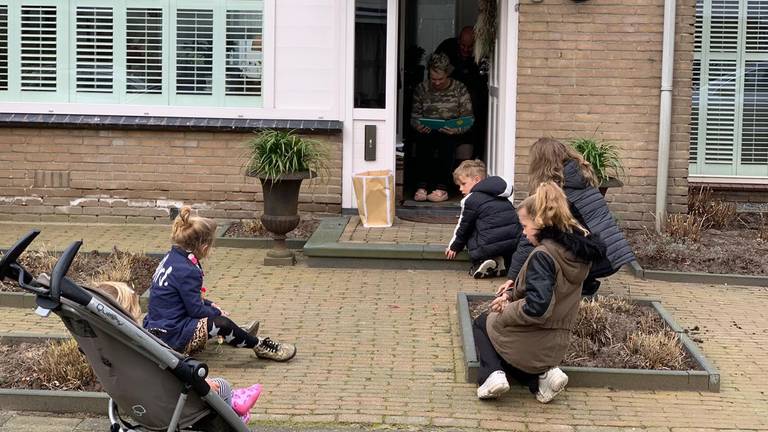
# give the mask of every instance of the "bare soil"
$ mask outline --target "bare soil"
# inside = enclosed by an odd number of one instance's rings
[[[224,234],[224,237],[255,238],[272,238],[273,236],[261,223],[258,218],[253,221],[243,222],[233,222]],[[306,218],[302,218],[297,228],[286,234],[286,239],[308,240],[320,224],[320,219]]]
[[[598,296],[597,302],[582,300],[579,319],[573,333],[568,351],[562,365],[567,366],[640,369],[679,370],[700,369],[678,341],[675,333],[671,331],[652,307],[634,304],[623,299]],[[473,320],[488,309],[490,301],[474,300],[469,303],[470,314]],[[696,341],[703,342],[700,338]]]
[[[0,356],[4,359],[0,364],[0,388],[44,390],[102,391],[102,387],[98,380],[91,378],[84,380],[43,379],[46,374],[45,365],[39,360],[45,357],[46,352],[49,348],[47,342],[36,342],[38,343],[0,344]],[[69,365],[61,365],[65,368]],[[86,362],[83,357],[82,362]]]
[[[768,241],[761,240],[761,233],[758,229],[744,229],[710,230],[701,231],[701,239],[697,242],[675,240],[670,236],[658,234],[652,231],[636,230],[627,232],[626,237],[631,244],[641,266],[646,269],[688,272],[700,272],[722,274],[735,274],[768,276]]]
[[[113,280],[128,283],[138,295],[142,294],[151,286],[151,280],[160,259],[144,255],[121,251],[116,248],[109,254],[93,251],[78,254],[68,272],[66,276],[80,284],[90,284],[94,281]],[[35,278],[41,273],[50,274],[53,266],[58,258],[56,254],[46,251],[26,251],[18,260]],[[0,282],[0,291],[24,292],[16,283],[7,280]]]

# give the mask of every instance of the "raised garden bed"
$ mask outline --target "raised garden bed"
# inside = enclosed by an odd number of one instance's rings
[[[740,230],[733,229],[725,230],[710,229],[701,231],[695,241],[652,232],[639,230],[627,232],[626,238],[631,243],[638,260],[632,269],[636,276],[646,279],[680,282],[753,286],[768,286],[768,241],[763,240],[759,230],[745,228]]]
[[[109,395],[100,391],[100,386],[97,381],[82,374],[81,366],[71,367],[70,357],[80,354],[70,346],[66,350],[50,351],[49,343],[60,344],[64,341],[71,340],[69,336],[60,335],[52,336],[43,336],[28,334],[12,334],[0,336],[0,354],[5,359],[0,366],[0,405],[9,410],[27,411],[29,410],[62,413],[75,412],[105,415]],[[86,378],[75,380],[65,378],[72,375]],[[55,362],[44,360],[51,356],[56,356]],[[65,362],[67,367],[61,367]]]
[[[271,248],[273,244],[273,240],[270,233],[265,229],[257,219],[253,221],[224,223],[218,227],[216,235],[216,246],[239,248]],[[320,224],[320,219],[302,217],[302,219],[298,227],[286,235],[287,239],[286,241],[287,245],[290,249],[301,249]]]
[[[106,253],[95,251],[78,254],[75,259],[67,275],[71,279],[81,284],[90,284],[94,281],[103,281],[108,280],[125,282],[132,286],[140,298],[141,305],[145,308],[148,300],[148,289],[157,266],[162,258],[163,254],[138,254],[121,251],[115,248],[112,252]],[[50,274],[52,268],[60,254],[56,252],[42,250],[34,251],[30,250],[21,255],[19,262],[34,276],[44,273]],[[35,307],[35,296],[22,290],[14,281],[0,281],[0,306],[19,308]]]
[[[613,341],[605,348],[597,349],[588,342],[575,335],[562,369],[569,377],[569,385],[575,387],[608,387],[616,389],[720,391],[720,375],[716,368],[707,360],[682,328],[677,324],[657,300],[632,300],[633,304],[648,309],[633,312],[625,317],[607,317],[589,310],[582,317],[587,318],[584,323],[595,328],[576,332],[581,336],[593,333],[599,338],[605,329],[599,327],[601,322],[606,322],[608,332],[605,336],[621,332],[632,333],[632,329],[627,329],[627,325],[638,325],[643,332],[652,333],[657,326],[661,326],[672,338],[676,337],[682,349],[682,358],[672,355],[679,370],[648,369],[630,368],[626,365],[646,365],[654,363],[653,356],[643,359],[630,353],[643,352],[643,348],[630,348],[630,352],[622,351],[622,347],[613,345]],[[467,382],[476,383],[479,364],[477,357],[472,329],[473,316],[477,316],[494,297],[486,294],[469,294],[460,292],[457,303],[465,360],[465,378]],[[615,367],[620,361],[624,363],[624,367]],[[584,356],[588,352],[595,352],[594,356]],[[608,365],[611,367],[599,367],[599,365]]]

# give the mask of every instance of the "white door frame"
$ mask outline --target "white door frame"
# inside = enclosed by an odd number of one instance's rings
[[[354,72],[355,32],[355,1],[344,1],[346,8],[346,24],[345,59],[344,95],[343,99],[344,109],[342,159],[342,208],[357,208],[351,177],[356,173],[364,171],[389,169],[395,172],[395,143],[397,131],[397,85],[399,13],[399,0],[387,0],[386,74],[385,109],[364,109],[354,108]],[[365,125],[373,125],[377,126],[376,161],[364,161],[365,142],[362,132]]]
[[[342,208],[348,209],[357,207],[352,184],[352,174],[362,171],[388,169],[395,171],[395,142],[397,138],[397,121],[398,111],[397,88],[399,33],[399,0],[387,0],[387,52],[385,109],[354,109],[354,87],[355,1],[343,2],[342,10],[345,15],[347,37],[342,41],[345,63],[342,91],[343,95],[342,197]],[[489,158],[492,154],[494,159],[488,161],[490,174],[502,176],[509,181],[513,181],[515,172],[518,23],[519,17],[516,0],[499,0],[498,26],[496,47],[498,51],[499,71],[498,93],[499,97],[497,124],[494,132],[495,140],[489,142]],[[364,161],[364,142],[361,131],[365,124],[377,125],[377,153],[375,161]]]

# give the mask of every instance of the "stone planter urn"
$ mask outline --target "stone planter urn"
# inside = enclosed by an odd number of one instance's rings
[[[286,234],[296,228],[301,220],[298,214],[298,198],[302,180],[316,177],[313,173],[309,171],[284,174],[278,179],[259,177],[264,195],[264,211],[260,218],[262,224],[273,236],[274,241],[272,249],[268,251],[264,261],[264,265],[295,265],[295,254],[286,246]]]
[[[604,198],[608,189],[609,188],[621,187],[624,185],[622,181],[617,178],[612,177],[602,182],[598,187],[598,191],[599,190]]]

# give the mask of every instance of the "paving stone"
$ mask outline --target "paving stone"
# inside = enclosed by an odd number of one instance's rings
[[[634,391],[612,391],[608,389],[570,388],[549,405],[540,405],[524,388],[515,386],[502,400],[481,404],[475,396],[475,386],[463,382],[463,356],[455,309],[457,291],[493,293],[503,279],[474,280],[463,271],[428,271],[321,269],[307,267],[302,256],[293,268],[271,268],[262,266],[265,250],[217,248],[204,263],[209,294],[238,322],[260,319],[262,335],[297,343],[299,355],[288,364],[259,360],[250,351],[212,344],[198,357],[210,365],[213,374],[223,376],[239,387],[261,382],[266,389],[254,409],[253,422],[291,421],[298,424],[323,423],[365,418],[390,425],[437,426],[499,430],[532,430],[674,432],[681,430],[768,430],[768,375],[762,373],[768,357],[768,289],[645,281],[621,272],[605,280],[600,292],[643,298],[657,298],[685,330],[699,326],[700,349],[722,373],[721,393]],[[110,250],[113,246],[132,251],[165,251],[168,247],[169,226],[23,223],[0,222],[0,248],[9,246],[32,227],[42,228],[41,238],[49,249],[60,250],[77,238],[86,241],[83,250]],[[30,309],[0,308],[0,333],[63,334],[67,332],[58,317],[40,318]],[[4,432],[19,416],[0,412],[0,430]],[[57,422],[57,430],[72,431],[84,423]],[[436,244],[443,241],[441,231],[421,230]],[[424,225],[414,225],[404,238],[415,238]]]

